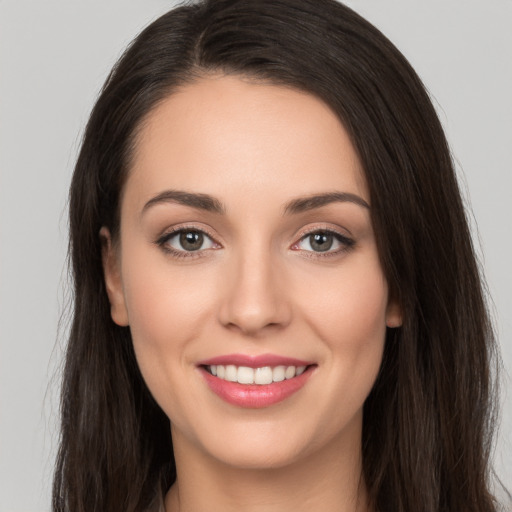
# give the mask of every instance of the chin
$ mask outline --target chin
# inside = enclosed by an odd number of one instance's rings
[[[302,450],[289,446],[283,446],[282,443],[274,442],[272,446],[266,446],[262,447],[252,443],[246,443],[242,446],[237,446],[233,443],[225,450],[216,450],[213,454],[218,461],[226,465],[236,468],[250,470],[261,470],[278,469],[290,466],[298,462],[303,454]]]

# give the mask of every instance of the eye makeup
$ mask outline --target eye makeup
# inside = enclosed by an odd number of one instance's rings
[[[168,254],[177,259],[190,258],[197,258],[206,256],[213,250],[223,248],[207,230],[193,225],[175,227],[158,237],[154,243]],[[351,250],[355,245],[355,240],[331,228],[323,227],[314,227],[302,233],[299,239],[290,246],[290,250],[301,253],[306,257],[315,259],[336,257]]]
[[[190,258],[198,258],[206,256],[208,251],[220,249],[222,246],[214,240],[213,236],[204,229],[191,225],[186,226],[180,226],[165,232],[154,243],[166,253],[177,259]],[[177,247],[181,245],[181,249]]]
[[[291,250],[300,251],[307,257],[312,258],[329,258],[338,256],[351,250],[355,245],[355,240],[344,235],[330,228],[314,228],[303,234],[299,241],[295,243],[291,246]],[[306,249],[301,245],[306,245]]]

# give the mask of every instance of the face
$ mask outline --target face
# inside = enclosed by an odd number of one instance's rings
[[[133,162],[122,196],[120,239],[107,245],[103,258],[113,321],[130,326],[137,360],[149,390],[171,421],[174,445],[237,467],[281,467],[333,446],[360,446],[363,404],[376,378],[382,357],[386,327],[400,323],[400,312],[388,295],[388,287],[380,265],[370,215],[369,195],[358,157],[340,120],[322,101],[308,94],[288,88],[251,82],[237,77],[213,76],[187,85],[157,106],[149,115],[140,132]]]

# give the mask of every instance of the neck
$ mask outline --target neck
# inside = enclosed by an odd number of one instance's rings
[[[173,431],[173,440],[178,478],[165,498],[166,512],[201,512],[207,510],[213,512],[310,512],[317,509],[326,512],[369,512],[370,508],[362,471],[361,443],[346,442],[347,438],[334,440],[320,450],[289,464],[284,467],[259,469],[232,467],[204,454],[199,448],[193,447],[177,433]]]

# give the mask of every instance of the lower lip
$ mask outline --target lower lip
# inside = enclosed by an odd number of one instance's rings
[[[225,380],[214,376],[201,366],[200,370],[209,388],[223,400],[233,405],[246,408],[263,408],[281,402],[300,390],[304,386],[311,375],[314,367],[310,365],[301,375],[279,382],[274,382],[268,385],[246,384],[242,384]]]

